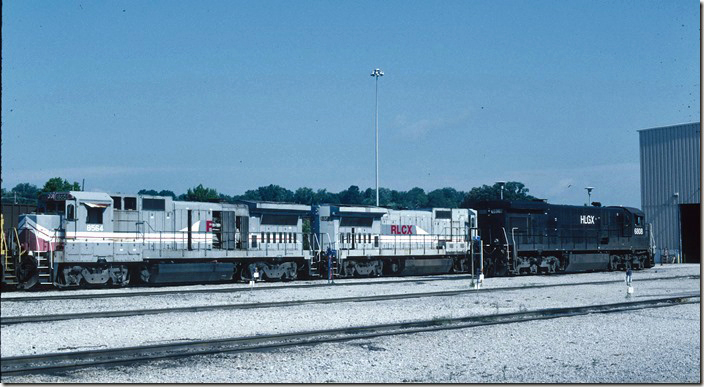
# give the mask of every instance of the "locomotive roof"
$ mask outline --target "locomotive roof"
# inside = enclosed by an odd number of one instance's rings
[[[543,211],[543,210],[547,209],[550,204],[543,200],[517,200],[513,201],[509,200],[483,200],[479,201],[471,201],[469,207],[475,209],[498,209],[496,208],[506,209],[539,210]]]
[[[290,211],[311,212],[311,206],[294,203],[273,202],[269,201],[237,200],[236,203],[242,203],[248,205],[251,211]]]
[[[536,211],[544,211],[551,207],[593,208],[625,209],[633,213],[642,214],[642,211],[634,207],[616,206],[607,206],[603,207],[597,206],[585,206],[562,204],[550,204],[545,200],[537,199],[535,200],[491,200],[475,201],[470,203],[470,208],[479,209],[510,209],[520,211],[525,211],[529,212]]]
[[[70,200],[77,199],[81,201],[101,201],[112,202],[112,198],[107,193],[101,192],[72,191],[66,191],[64,192],[51,192],[45,193],[40,196],[42,199],[49,200]]]
[[[353,213],[386,214],[389,210],[385,208],[381,207],[360,205],[349,205],[327,204],[322,204],[319,206],[328,206],[336,212]]]

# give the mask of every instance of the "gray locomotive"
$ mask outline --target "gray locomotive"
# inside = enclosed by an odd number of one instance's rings
[[[5,281],[24,289],[40,284],[62,287],[93,285],[125,286],[130,283],[160,284],[189,282],[194,283],[250,279],[256,270],[264,279],[291,280],[301,277],[314,278],[329,274],[338,277],[466,272],[473,253],[471,242],[476,235],[476,211],[465,209],[433,209],[422,211],[399,211],[376,207],[312,206],[298,204],[243,201],[234,204],[178,201],[169,197],[72,191],[43,194],[36,212],[19,216],[19,250],[3,267]],[[312,229],[304,233],[305,220],[311,221]]]

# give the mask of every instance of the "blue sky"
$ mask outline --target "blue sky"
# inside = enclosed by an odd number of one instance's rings
[[[386,73],[379,81],[380,186],[405,191],[417,185],[427,191],[448,186],[464,191],[500,180],[522,181],[534,195],[554,203],[579,204],[586,202],[585,186],[596,186],[592,198],[605,204],[640,206],[638,129],[700,121],[700,5],[693,1],[493,1],[485,0],[439,1],[12,1],[2,2],[2,186],[8,190],[21,181],[40,185],[55,175],[74,181],[86,180],[86,189],[133,193],[143,188],[181,192],[200,183],[231,195],[273,183],[293,190],[303,186],[337,192],[353,184],[363,189],[374,186],[374,80],[368,73],[377,66]]]

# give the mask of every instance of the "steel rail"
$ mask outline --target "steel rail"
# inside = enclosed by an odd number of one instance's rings
[[[245,291],[251,290],[243,283],[241,287],[233,288],[224,288],[190,289],[186,290],[182,289],[173,290],[157,291],[102,293],[64,294],[57,295],[5,297],[0,300],[3,302],[15,302],[38,301],[80,299],[90,299],[131,297],[182,294],[213,293],[225,293]],[[429,282],[443,280],[466,280],[472,277],[468,275],[454,275],[446,277],[430,277],[412,278],[388,281],[363,281],[350,279],[350,282],[336,282],[334,286],[352,286],[374,284],[393,284],[411,282]],[[316,283],[312,284],[277,285],[269,286],[260,286],[254,290],[301,288],[329,287],[331,284],[324,283]],[[64,291],[70,291],[73,289],[68,289]]]
[[[333,298],[320,298],[301,300],[211,305],[198,305],[182,307],[122,310],[42,315],[9,316],[0,318],[0,326],[20,324],[80,319],[109,318],[137,316],[171,313],[188,313],[219,310],[274,308],[279,307],[292,307],[310,304],[327,304],[351,302],[367,302],[397,300],[414,298],[437,297],[444,297],[481,292],[485,293],[492,292],[518,290],[527,290],[539,288],[588,285],[601,285],[605,283],[619,282],[621,281],[597,281],[593,282],[513,287],[514,288],[462,289],[428,292],[363,296],[356,296]]]
[[[182,294],[217,293],[233,293],[253,290],[243,285],[242,287],[232,288],[223,288],[201,289],[154,291],[119,293],[92,293],[58,295],[6,297],[1,298],[0,302],[32,302],[62,300],[85,299],[120,298]],[[426,277],[411,279],[405,279],[393,281],[364,281],[350,280],[350,282],[337,282],[333,285],[325,283],[290,285],[277,285],[254,288],[255,291],[266,290],[327,287],[356,286],[373,284],[378,285],[390,285],[411,282],[429,282],[445,280],[471,280],[471,275],[457,275],[445,277]],[[582,282],[566,284],[527,285],[486,289],[479,289],[484,292],[498,289],[509,290],[524,288],[530,286],[536,288],[545,287],[594,284],[624,282],[619,280],[603,280],[599,281]],[[691,278],[698,279],[700,275],[683,275],[679,276],[638,279],[638,281],[648,281]],[[566,275],[559,272],[557,275]]]
[[[405,334],[469,328],[483,326],[515,323],[585,315],[597,313],[612,313],[680,305],[684,303],[700,303],[700,293],[694,293],[689,295],[639,301],[575,307],[551,308],[500,314],[474,316],[458,318],[449,318],[331,329],[292,333],[182,342],[130,347],[9,357],[0,358],[0,369],[3,376],[56,372],[70,369],[99,366],[108,366],[128,363],[222,353],[247,351],[353,340]]]

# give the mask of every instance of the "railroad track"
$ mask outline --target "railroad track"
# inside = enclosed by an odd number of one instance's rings
[[[232,293],[246,291],[250,291],[243,283],[243,287],[231,288],[220,288],[190,289],[186,290],[182,289],[161,291],[128,292],[100,293],[65,294],[42,296],[29,296],[7,297],[2,298],[2,302],[15,302],[38,301],[56,300],[87,299],[114,298],[182,294],[215,293]],[[469,275],[454,275],[445,277],[432,277],[410,278],[388,281],[378,281],[338,280],[334,286],[354,286],[374,284],[394,284],[412,282],[429,282],[443,280],[468,280],[472,277]],[[324,281],[322,283],[306,284],[284,285],[262,286],[255,288],[255,290],[264,289],[268,290],[273,289],[306,288],[327,287],[332,286]]]
[[[106,311],[79,313],[40,315],[12,316],[0,318],[0,325],[4,326],[18,324],[56,321],[80,319],[107,318],[137,316],[170,313],[189,313],[218,310],[251,309],[300,306],[310,304],[326,304],[352,302],[369,302],[431,297],[445,297],[480,292],[485,293],[512,290],[524,290],[540,288],[586,285],[599,285],[623,281],[593,281],[591,282],[545,285],[496,288],[472,289],[461,289],[431,292],[409,293],[366,296],[355,296],[335,298],[322,298],[302,300],[266,302],[208,305],[200,305],[184,307]]]
[[[235,288],[216,288],[181,290],[154,291],[134,292],[97,293],[65,294],[41,296],[2,297],[1,302],[22,302],[64,300],[85,299],[120,298],[167,295],[184,294],[195,294],[204,293],[208,294],[219,293],[233,293],[251,291],[248,287],[243,286]],[[417,282],[428,282],[444,280],[458,280],[471,281],[471,275],[454,275],[445,277],[426,277],[411,279],[403,279],[391,281],[368,281],[346,280],[342,282],[338,281],[334,286],[356,286],[373,284],[378,285],[392,285],[400,283]],[[527,285],[485,289],[479,291],[490,291],[500,289],[511,290],[529,287],[538,288],[543,287],[600,284],[623,282],[619,280],[605,280],[601,281],[595,281],[563,284]],[[253,290],[266,290],[327,287],[333,286],[324,282],[314,284],[284,285],[265,286],[256,288]],[[648,281],[678,279],[699,279],[700,275],[683,275],[681,276],[637,279],[640,281]]]
[[[204,340],[131,347],[10,357],[0,358],[2,376],[8,376],[25,374],[48,373],[78,368],[101,366],[111,366],[146,361],[230,352],[247,351],[353,340],[395,335],[469,328],[482,326],[515,323],[575,316],[598,313],[610,313],[671,306],[686,303],[700,303],[700,292],[687,295],[641,301],[589,306],[543,309],[531,311],[468,317],[425,320],[410,322],[351,327],[283,334],[240,337],[212,340]]]

